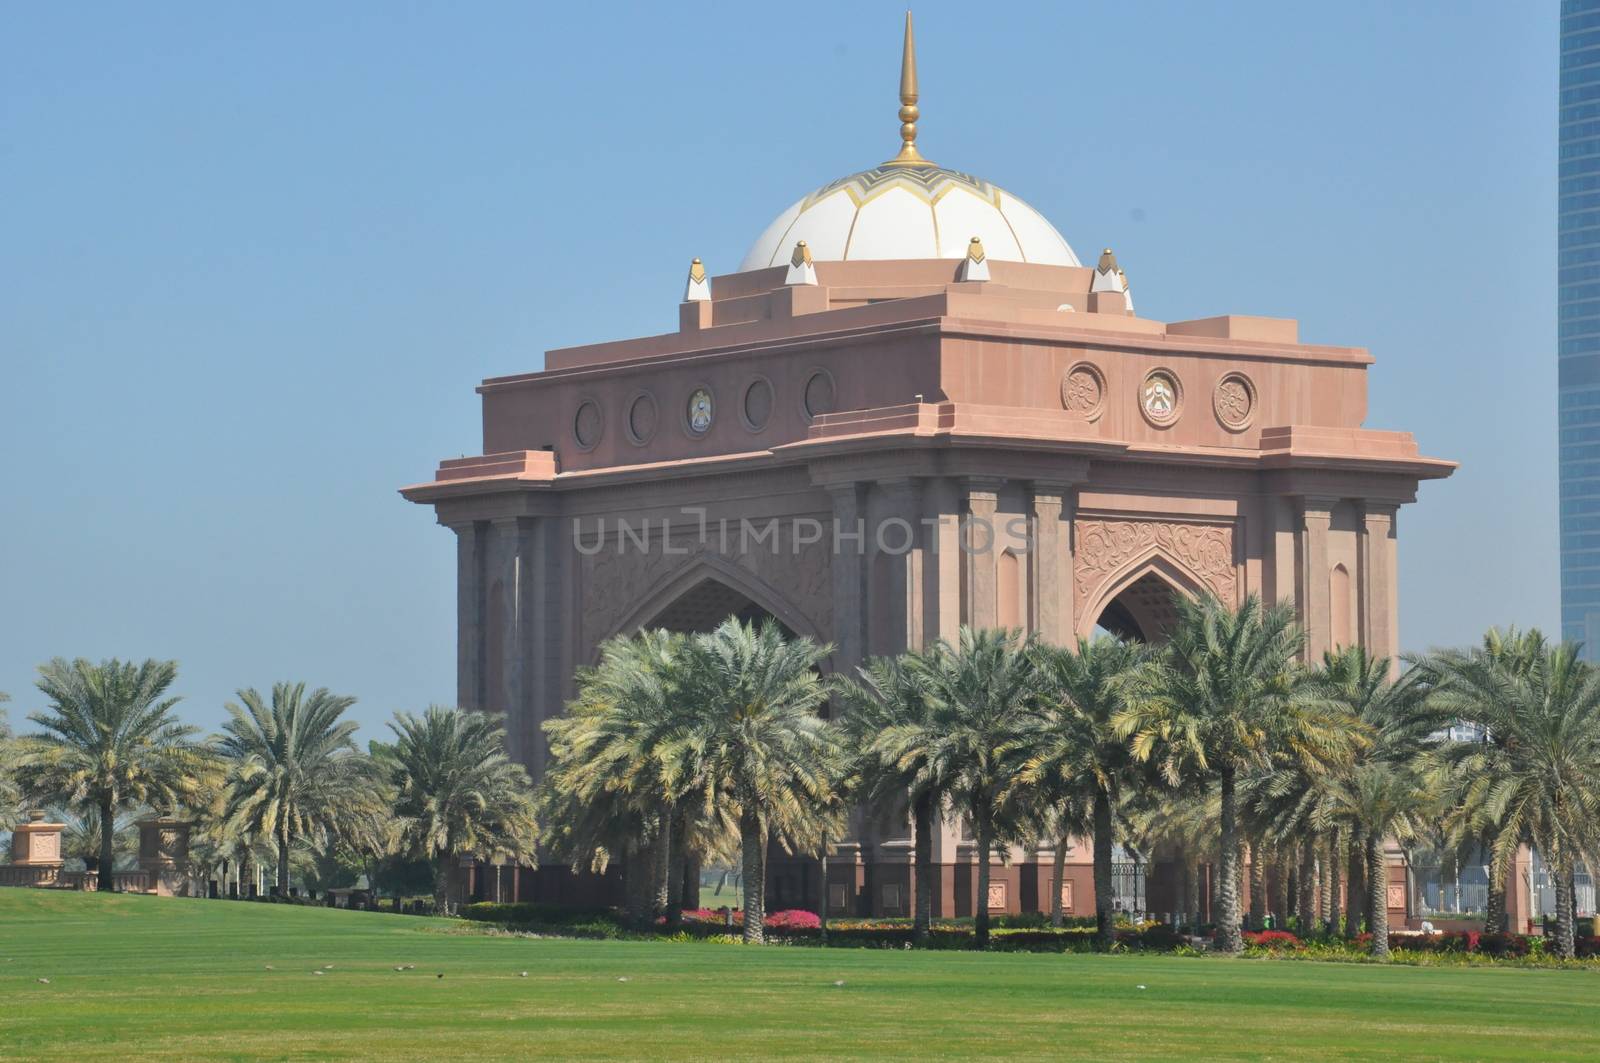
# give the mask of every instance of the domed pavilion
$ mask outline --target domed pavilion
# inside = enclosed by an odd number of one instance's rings
[[[503,717],[512,751],[538,779],[547,756],[540,723],[559,714],[602,641],[646,627],[704,631],[727,617],[774,618],[791,632],[834,645],[831,670],[954,636],[962,625],[1014,627],[1055,643],[1103,630],[1153,642],[1165,637],[1177,595],[1292,601],[1308,634],[1307,656],[1354,643],[1388,656],[1397,653],[1396,517],[1422,481],[1449,476],[1453,463],[1422,456],[1410,434],[1365,427],[1369,354],[1362,348],[1301,343],[1294,320],[1230,314],[1168,323],[1136,315],[1128,278],[1108,248],[1086,266],[1044,216],[999,185],[925,160],[917,146],[918,84],[908,16],[899,89],[901,149],[888,161],[824,184],[775,215],[733,273],[712,275],[697,258],[690,265],[674,332],[548,351],[544,370],[482,381],[482,454],[442,462],[432,480],[402,489],[456,535],[459,704]],[[861,808],[820,882],[818,862],[771,854],[768,909],[827,905],[835,913],[908,916],[912,911],[912,834],[904,808]],[[945,916],[1047,909],[1057,888],[1071,913],[1093,913],[1089,844],[1074,842],[1056,883],[1051,848],[1012,852],[978,899],[971,837],[952,819],[933,839],[942,885],[933,910]],[[614,885],[547,866],[538,871],[475,868],[462,887],[478,895],[592,903]],[[1154,873],[1143,886],[1128,878],[1129,908],[1183,910],[1175,887]]]

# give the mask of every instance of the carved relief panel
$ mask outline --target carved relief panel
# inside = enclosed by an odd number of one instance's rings
[[[1224,524],[1178,521],[1152,521],[1092,518],[1076,520],[1073,562],[1076,618],[1081,621],[1084,610],[1096,603],[1107,582],[1122,575],[1127,566],[1149,556],[1164,556],[1203,581],[1206,587],[1227,603],[1236,601],[1237,583],[1233,527]]]

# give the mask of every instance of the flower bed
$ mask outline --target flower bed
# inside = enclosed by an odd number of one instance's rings
[[[1275,951],[1294,950],[1302,948],[1302,942],[1295,934],[1280,930],[1264,930],[1257,932],[1248,932],[1243,935],[1243,940],[1247,946]]]

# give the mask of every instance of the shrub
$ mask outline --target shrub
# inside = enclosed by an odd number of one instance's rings
[[[811,911],[790,909],[768,914],[763,921],[765,929],[780,932],[790,930],[818,930],[821,924],[819,916]]]
[[[1166,924],[1156,923],[1145,928],[1138,933],[1136,940],[1139,948],[1150,951],[1171,951],[1186,943],[1186,937],[1174,928]]]
[[[1279,930],[1265,930],[1243,934],[1244,940],[1247,945],[1276,951],[1299,949],[1302,943],[1296,935],[1287,931]]]
[[[1580,936],[1575,939],[1577,957],[1584,959],[1600,956],[1600,936]]]
[[[1483,934],[1479,937],[1478,948],[1481,953],[1495,957],[1526,957],[1532,950],[1532,945],[1527,937],[1519,935],[1502,933],[1500,934]]]
[[[602,918],[611,918],[611,910],[603,907],[577,907],[530,902],[477,902],[460,907],[460,914],[463,918],[476,921],[515,924],[537,924],[553,926],[565,926]]]

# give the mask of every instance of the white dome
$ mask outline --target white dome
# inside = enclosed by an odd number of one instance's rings
[[[988,257],[1001,260],[1080,267],[1081,262],[1053,226],[1025,202],[982,179],[932,165],[886,164],[839,179],[813,192],[783,211],[758,238],[740,265],[740,272],[787,263],[797,242],[805,240],[814,260],[962,259],[971,239],[978,236]]]

